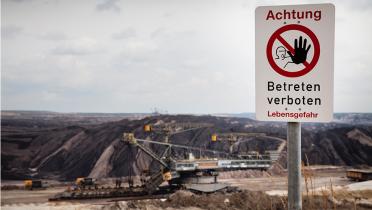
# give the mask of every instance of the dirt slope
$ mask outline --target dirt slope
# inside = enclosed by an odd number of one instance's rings
[[[164,141],[164,134],[149,134],[142,131],[143,124],[152,123],[183,123],[187,122],[202,123],[212,123],[213,127],[193,130],[171,136],[170,141],[174,143],[210,149],[229,151],[229,144],[225,142],[210,142],[211,133],[238,132],[262,132],[271,137],[254,137],[233,146],[233,153],[244,153],[248,151],[258,151],[273,150],[283,145],[280,139],[286,139],[286,123],[267,123],[259,122],[246,118],[240,118],[205,116],[175,115],[150,116],[139,120],[124,120],[86,126],[76,125],[48,125],[41,121],[42,126],[31,119],[13,121],[9,120],[2,121],[1,141],[2,147],[1,155],[2,179],[24,178],[31,175],[39,177],[66,179],[73,179],[80,176],[91,176],[99,178],[103,177],[126,176],[131,173],[138,174],[144,169],[157,170],[157,163],[153,161],[145,154],[124,144],[120,139],[123,132],[134,132],[137,138],[149,138],[156,141]],[[334,124],[304,124],[302,131],[302,149],[304,161],[306,156],[311,164],[352,165],[372,165],[372,147],[369,143],[372,135],[372,125],[351,125],[332,123]],[[174,157],[183,158],[190,152],[182,149],[173,149],[172,153]],[[159,154],[163,151],[163,147],[156,145],[147,145]],[[280,161],[285,168],[285,147]],[[213,156],[213,154],[204,153],[205,156]]]

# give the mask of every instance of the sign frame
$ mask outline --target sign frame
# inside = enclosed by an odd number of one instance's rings
[[[304,122],[329,122],[333,120],[333,103],[334,63],[335,8],[333,4],[325,4],[288,5],[272,6],[261,6],[256,8],[255,15],[255,53],[256,119],[263,121]],[[291,50],[283,44],[285,49],[295,56],[294,51],[296,46],[291,45],[304,36],[304,40],[306,40],[311,47],[307,55],[308,60],[300,64],[296,64],[286,55],[289,64],[287,72],[277,64],[277,60],[274,59],[275,47],[280,41],[274,35],[276,34],[282,36],[287,44],[290,43]],[[290,68],[300,67],[303,66],[302,70],[294,70]],[[289,90],[284,90],[287,85],[293,87]],[[304,90],[298,87],[305,86]],[[320,14],[319,17],[314,14]],[[298,17],[304,17],[299,20]],[[273,81],[273,90],[271,85]]]

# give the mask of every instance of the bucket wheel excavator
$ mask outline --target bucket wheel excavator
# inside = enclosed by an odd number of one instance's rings
[[[272,165],[273,157],[267,154],[263,155],[251,156],[248,158],[243,158],[225,151],[212,150],[210,149],[177,144],[169,143],[170,136],[184,132],[195,130],[197,136],[205,129],[213,126],[212,124],[202,123],[164,123],[160,125],[144,125],[144,131],[166,134],[164,141],[156,141],[145,139],[136,138],[134,133],[123,133],[121,139],[129,148],[131,152],[136,147],[157,162],[160,166],[158,171],[149,173],[149,170],[142,174],[140,179],[141,181],[141,186],[134,186],[131,172],[128,181],[128,187],[118,187],[112,188],[96,187],[95,189],[87,188],[76,191],[68,191],[58,194],[49,200],[87,199],[94,198],[108,198],[119,197],[123,198],[138,197],[166,194],[178,189],[187,189],[196,192],[210,193],[222,190],[233,190],[226,184],[218,182],[218,176],[220,171],[252,169],[264,170],[268,168]],[[188,158],[181,159],[172,157],[172,148],[183,149],[189,151],[201,152],[218,155],[225,158],[202,158],[201,154],[199,158],[195,158],[194,153],[190,152]],[[164,148],[161,153],[155,152],[148,146],[152,144],[157,145]],[[238,136],[245,136],[245,134],[241,134]],[[212,142],[214,138],[212,135]],[[130,169],[130,172],[134,170]]]

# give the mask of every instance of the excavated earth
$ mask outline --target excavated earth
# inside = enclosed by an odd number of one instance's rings
[[[197,129],[171,136],[170,141],[171,143],[224,151],[229,151],[229,142],[212,142],[209,137],[214,133],[239,132],[255,132],[264,133],[268,136],[282,139],[286,139],[286,123],[259,122],[248,118],[180,115],[159,115],[146,117],[139,119],[124,119],[120,120],[116,117],[114,121],[82,118],[78,120],[71,120],[71,116],[59,118],[55,120],[41,118],[18,118],[2,116],[1,129],[1,171],[2,179],[23,179],[31,177],[59,180],[71,180],[81,176],[90,176],[96,178],[127,176],[130,174],[139,175],[143,169],[157,170],[158,164],[141,151],[125,144],[121,139],[123,132],[133,132],[137,138],[150,139],[157,141],[164,141],[165,135],[156,133],[148,134],[143,131],[143,125],[147,124],[178,123],[211,123],[214,127]],[[354,123],[334,122],[326,124],[303,124],[302,135],[302,159],[312,165],[317,165],[321,164],[360,167],[372,166],[372,123]],[[249,151],[256,151],[275,150],[281,145],[281,141],[263,136],[259,137],[253,137],[248,141],[244,141],[233,146],[233,152],[243,154]],[[180,149],[172,149],[172,156],[176,158],[184,158],[192,151],[196,157],[215,157],[216,154]],[[286,154],[284,148],[279,160],[280,167],[276,167],[276,173],[280,173],[280,168],[285,168]],[[146,145],[159,154],[163,152],[164,147],[157,145]]]

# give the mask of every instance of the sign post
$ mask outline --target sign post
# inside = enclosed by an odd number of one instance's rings
[[[310,4],[306,5],[265,6],[256,8],[255,15],[255,39],[256,93],[256,119],[264,121],[281,121],[288,122],[287,132],[288,170],[288,209],[302,209],[301,184],[301,122],[330,122],[333,117],[333,88],[335,9],[333,4]]]
[[[288,122],[287,129],[287,154],[288,158],[287,162],[288,176],[288,209],[292,210],[293,209],[297,210],[302,209],[301,188],[301,122]]]

